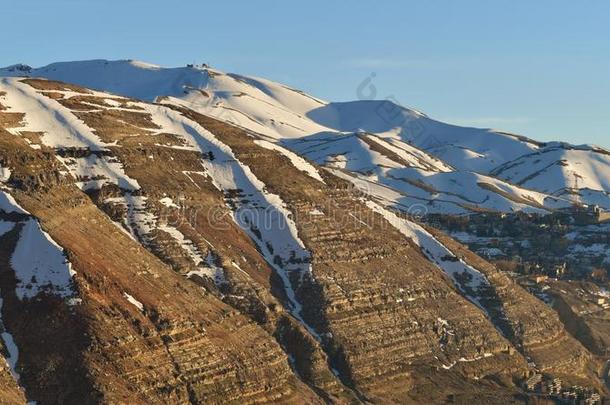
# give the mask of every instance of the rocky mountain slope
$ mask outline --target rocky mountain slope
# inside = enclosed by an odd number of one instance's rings
[[[504,164],[543,147],[524,138],[478,130],[519,146],[498,156],[481,145],[468,145],[480,155],[467,167],[405,138],[403,131],[383,130],[383,122],[353,122],[354,110],[331,105],[281,85],[200,68],[163,69],[142,63],[96,61],[57,65],[34,70],[22,66],[4,69],[0,81],[0,288],[5,367],[2,371],[2,399],[7,402],[70,403],[439,403],[454,400],[478,403],[526,401],[520,383],[534,370],[603,391],[595,357],[565,330],[558,315],[491,265],[445,235],[419,225],[394,208],[412,201],[438,201],[438,209],[461,213],[481,206],[499,210],[546,210],[569,203],[566,198],[525,189],[492,176],[490,162]],[[312,111],[326,109],[344,117],[335,122]],[[410,112],[432,127],[433,121],[418,113]],[[54,80],[32,79],[14,76],[43,76]],[[400,187],[422,190],[421,196]]]

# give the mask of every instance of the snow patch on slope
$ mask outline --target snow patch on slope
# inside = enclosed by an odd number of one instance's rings
[[[127,301],[133,305],[139,310],[142,312],[144,311],[144,306],[141,302],[136,299],[131,295],[125,292],[123,294]]]
[[[401,140],[399,136],[393,134],[391,135],[385,136],[381,134],[368,134],[364,137],[370,141],[378,144],[384,148],[395,154],[406,162],[409,166],[424,170],[446,172],[455,171],[452,167],[439,159],[423,151],[418,149],[407,143]]]
[[[193,263],[198,266],[205,262],[204,258],[199,250],[191,240],[185,237],[185,235],[176,228],[171,226],[167,224],[159,224],[156,228],[167,233],[171,235],[173,239],[177,241],[180,246],[187,254]]]
[[[0,211],[10,214],[10,213],[23,214],[29,214],[24,209],[20,207],[11,195],[7,192],[0,190]]]
[[[30,86],[15,79],[3,79],[1,90],[6,92],[5,98],[12,109],[25,113],[26,125],[15,130],[17,132],[23,130],[45,132],[42,140],[45,145],[59,150],[57,157],[77,181],[76,185],[83,190],[97,189],[108,183],[115,183],[125,192],[123,196],[109,199],[105,202],[119,203],[127,207],[127,216],[125,225],[134,239],[146,243],[150,241],[151,233],[158,228],[169,234],[187,252],[196,265],[205,261],[195,253],[195,245],[176,229],[168,225],[158,225],[156,217],[146,209],[147,197],[138,194],[140,187],[137,181],[126,175],[121,162],[111,155],[107,149],[110,145],[103,142],[95,135],[93,130],[77,119],[72,112],[56,101],[42,95]],[[85,151],[86,155],[82,157],[61,156],[65,148],[76,148]],[[0,206],[15,209],[9,195],[3,193],[0,197]],[[21,274],[22,283],[28,286],[36,284],[29,281],[31,274]],[[48,263],[50,267],[47,271],[54,271],[57,263]],[[9,177],[10,171],[3,169],[3,177]],[[28,267],[22,265],[21,270],[25,271]],[[96,94],[101,97],[107,94]],[[40,283],[47,280],[36,280]]]
[[[42,140],[45,145],[56,148],[88,148],[93,151],[103,150],[106,145],[80,120],[66,108],[56,101],[41,94],[35,89],[16,78],[1,78],[0,83],[0,90],[6,93],[4,97],[12,112],[18,112],[25,113],[25,125],[21,128],[10,130],[15,133],[23,130],[35,132],[43,132]]]
[[[0,182],[5,182],[9,180],[11,175],[11,173],[10,169],[2,167],[0,167]]]
[[[295,167],[300,170],[304,172],[309,176],[323,183],[324,181],[315,167],[306,160],[293,152],[277,144],[268,141],[262,140],[255,140],[254,142],[258,145],[266,149],[277,151],[288,158]]]
[[[20,300],[31,298],[44,291],[44,292],[62,297],[70,297],[74,295],[72,287],[72,278],[75,274],[64,254],[63,249],[52,240],[49,235],[40,228],[38,221],[32,218],[25,222],[21,230],[20,236],[10,261],[15,273],[17,280],[16,294]]]
[[[528,139],[486,129],[460,127],[436,121],[414,110],[403,107],[389,100],[362,100],[349,102],[331,103],[308,112],[307,116],[315,122],[340,132],[363,132],[379,134],[394,131],[405,142],[434,155],[457,169],[481,172],[486,172],[505,162],[534,151],[538,148],[538,144]]]
[[[398,207],[408,207],[425,204],[425,211],[433,213],[461,214],[481,209],[493,211],[508,212],[519,211],[545,213],[550,209],[569,206],[569,201],[519,187],[489,176],[467,171],[456,171],[422,152],[409,151],[408,146],[392,138],[382,139],[372,135],[352,134],[337,135],[332,133],[326,133],[294,140],[284,140],[283,144],[318,164],[334,169],[333,173],[337,174],[338,169],[343,172],[340,176],[359,183],[361,191],[376,197],[386,197],[389,190],[393,190],[392,201]]]
[[[137,191],[140,187],[136,179],[131,178],[125,174],[122,164],[116,158],[102,154],[91,153],[87,156],[77,158],[56,156],[69,170],[73,177],[77,179],[76,185],[83,191],[101,188],[105,184],[112,183],[118,185],[122,190]]]
[[[11,374],[21,389],[25,391],[23,387],[19,384],[21,376],[20,375],[16,368],[19,357],[19,351],[18,347],[15,342],[13,337],[6,328],[2,319],[1,313],[3,304],[3,301],[0,297],[0,336],[2,339],[9,355],[4,359],[9,367]]]
[[[15,224],[12,222],[11,222],[0,220],[0,237],[5,234],[9,232],[14,228]]]
[[[76,296],[73,287],[73,277],[75,273],[65,255],[63,248],[56,243],[40,226],[39,222],[15,202],[14,198],[7,192],[0,189],[0,213],[26,215],[27,219],[16,222],[0,220],[0,236],[14,229],[17,224],[21,225],[18,241],[10,258],[10,264],[17,280],[16,289],[16,295],[20,300],[32,298],[42,292],[66,298],[70,298]]]
[[[204,261],[205,265],[196,270],[190,271],[187,274],[187,279],[193,276],[197,276],[201,277],[205,276],[213,280],[217,286],[221,286],[221,285],[226,283],[226,278],[223,268],[216,265],[216,257],[210,252]]]
[[[125,173],[120,162],[107,154],[107,147],[112,145],[104,143],[84,122],[79,119],[68,109],[58,102],[39,93],[36,89],[14,78],[2,78],[0,82],[0,90],[6,93],[4,97],[12,112],[25,113],[25,123],[22,127],[10,129],[13,133],[17,134],[21,131],[43,132],[42,143],[47,146],[59,150],[76,148],[89,151],[87,156],[77,158],[56,156],[77,180],[77,186],[83,190],[98,188],[107,183],[113,183],[126,190],[135,190],[139,188],[137,181],[128,177]],[[35,149],[38,145],[31,144]]]
[[[587,198],[586,190],[606,193],[601,202],[607,202],[607,193],[610,189],[610,152],[597,147],[583,146],[578,147],[564,144],[552,143],[547,147],[540,150],[535,153],[526,155],[505,164],[491,172],[498,177],[520,185],[554,195],[565,195],[569,198],[575,198],[571,192],[581,190],[585,191],[582,203],[595,203],[594,195],[591,202]]]

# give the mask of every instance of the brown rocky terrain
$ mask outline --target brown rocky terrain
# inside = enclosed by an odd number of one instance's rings
[[[321,182],[296,167],[285,154],[258,145],[259,136],[181,107],[148,104],[57,82],[29,79],[19,85],[32,87],[52,108],[89,128],[99,144],[84,147],[52,144],[51,133],[23,126],[29,115],[4,101],[0,122],[0,166],[12,171],[3,188],[30,214],[0,216],[16,226],[0,237],[0,285],[3,321],[19,348],[18,370],[28,399],[43,403],[371,403],[522,402],[520,383],[533,365],[547,373],[591,385],[597,385],[589,352],[565,331],[558,315],[486,262],[451,239],[433,230],[435,237],[486,275],[493,286],[496,312],[476,307],[416,245],[370,208],[350,184],[320,169]],[[74,288],[78,303],[43,292],[32,299],[20,299],[15,293],[18,280],[10,259],[25,221],[33,218],[64,251],[75,272]],[[242,225],[235,218],[243,207],[256,208],[256,198],[277,196],[293,221],[308,258],[283,258],[266,245],[256,224]],[[247,195],[238,185],[228,189],[213,169],[224,161],[215,148],[235,157],[236,165],[265,185],[259,194]],[[6,368],[0,377],[6,401],[24,396]],[[283,272],[283,268],[311,265],[310,273]]]
[[[513,339],[514,346],[532,361],[539,370],[563,377],[566,381],[573,380],[575,384],[595,380],[593,376],[597,367],[591,353],[576,339],[567,331],[558,314],[538,299],[528,293],[515,282],[488,262],[472,253],[464,246],[438,231],[430,229],[445,245],[450,247],[455,254],[485,273],[491,282],[514,334]]]
[[[6,327],[11,331],[20,350],[19,371],[28,396],[42,403],[125,402],[134,403],[263,401],[298,402],[305,398],[315,402],[318,397],[296,378],[290,368],[287,357],[273,338],[257,325],[169,268],[123,233],[73,185],[61,180],[55,159],[50,155],[32,150],[21,140],[3,131],[0,136],[3,163],[13,168],[12,182],[28,185],[12,192],[17,201],[41,222],[42,227],[65,249],[75,271],[78,294],[83,303],[72,307],[54,297],[41,297],[35,301],[20,301],[10,294],[11,275],[5,257],[2,286],[4,304],[2,312]],[[141,311],[124,298],[125,292],[138,299],[145,308]],[[4,236],[2,245],[7,247],[16,234]]]
[[[603,358],[610,343],[610,316],[608,312],[608,299],[599,293],[600,289],[591,283],[584,281],[566,281],[546,280],[542,285],[549,288],[544,290],[553,298],[552,306],[556,309],[568,332],[576,338],[592,353]]]
[[[212,119],[184,111],[187,115],[197,120],[233,149],[241,160],[252,168],[272,192],[279,194],[294,214],[300,234],[313,257],[313,281],[299,289],[301,301],[317,303],[306,309],[306,318],[320,334],[328,336],[326,345],[345,383],[385,399],[399,398],[401,394],[394,391],[389,398],[384,398],[388,380],[395,391],[401,385],[405,396],[421,376],[461,357],[478,358],[477,370],[482,376],[500,374],[509,375],[525,365],[523,360],[506,352],[508,344],[474,307],[459,295],[438,270],[430,265],[415,246],[388,226],[382,218],[375,217],[351,192],[349,185],[331,176],[325,176],[326,188],[292,166],[289,161],[278,153],[259,147],[244,133]],[[456,337],[443,342],[443,328],[438,314],[451,314],[447,319]],[[317,207],[325,212],[323,216],[308,214]],[[459,366],[466,375],[475,370]]]
[[[0,404],[22,404],[27,403],[23,392],[18,385],[15,380],[8,365],[6,364],[2,364],[0,370]],[[3,352],[7,349],[4,347]]]

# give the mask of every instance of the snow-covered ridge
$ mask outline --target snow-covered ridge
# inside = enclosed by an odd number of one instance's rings
[[[575,201],[610,208],[610,168],[607,151],[597,147],[537,142],[525,137],[488,129],[466,128],[439,122],[418,111],[400,106],[389,100],[362,100],[350,102],[326,102],[284,85],[263,79],[224,73],[204,65],[168,68],[130,60],[116,61],[95,60],[57,63],[37,69],[16,66],[0,71],[0,75],[40,76],[150,101],[157,99],[165,103],[180,105],[257,133],[269,142],[280,144],[317,163],[354,172],[359,176],[372,170],[376,177],[366,180],[381,183],[399,192],[421,201],[422,196],[400,181],[393,181],[394,173],[383,173],[386,166],[395,169],[407,167],[428,172],[455,172],[455,176],[418,176],[416,181],[429,189],[437,188],[439,178],[464,184],[459,191],[453,186],[444,189],[461,196],[467,196],[474,174],[495,177],[518,186],[520,190],[492,181],[494,187],[486,189],[475,186],[476,193],[490,196],[486,208],[507,212],[542,207],[546,210],[565,205],[562,201]],[[469,212],[473,207],[454,208],[456,203],[442,194],[428,194],[423,202],[431,212]],[[543,168],[533,157],[528,164],[521,161],[527,156],[558,154],[557,150],[572,151],[554,159],[555,167]],[[508,170],[515,162],[525,170]],[[316,151],[309,147],[317,142],[320,147]],[[533,205],[528,202],[530,197],[537,201]],[[495,193],[497,187],[504,192]],[[535,192],[546,196],[534,196]],[[567,162],[567,170],[562,162]]]
[[[25,113],[24,124],[21,128],[12,129],[12,132],[21,131],[43,132],[42,141],[45,145],[56,148],[87,148],[93,151],[99,151],[104,150],[106,145],[80,120],[58,102],[41,94],[37,90],[15,78],[1,78],[0,83],[0,92],[4,92],[3,103],[9,106],[11,112]]]
[[[610,152],[601,148],[587,145],[573,146],[562,143],[553,143],[534,153],[522,156],[495,169],[492,174],[498,177],[526,187],[540,190],[553,195],[561,195],[568,191],[576,191],[584,189],[608,192],[610,188]]]
[[[160,95],[179,95],[183,93],[185,84],[192,87],[198,87],[202,84],[203,77],[200,70],[192,68],[164,68],[144,62],[129,60],[114,61],[100,60],[91,60],[75,62],[62,62],[54,63],[38,69],[9,67],[0,70],[0,76],[20,76],[41,77],[80,85],[87,88],[96,89],[149,101]]]
[[[225,74],[217,70],[206,67],[194,67],[164,68],[130,60],[113,61],[94,60],[56,63],[41,68],[28,70],[0,70],[0,75],[27,75],[78,84],[86,87],[150,101],[161,96],[173,97],[191,108],[277,139],[301,137],[326,131],[383,133],[393,131],[404,141],[427,151],[436,150],[443,145],[452,145],[480,158],[464,160],[460,154],[455,155],[446,150],[438,157],[457,167],[479,171],[484,167],[490,170],[500,164],[537,149],[537,143],[529,140],[494,131],[453,126],[435,121],[418,111],[405,108],[386,100],[367,100],[339,103],[329,103],[284,85],[263,79],[234,74]]]

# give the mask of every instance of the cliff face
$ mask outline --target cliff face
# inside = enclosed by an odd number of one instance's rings
[[[323,175],[323,183],[294,167],[288,158],[277,152],[260,146],[244,132],[195,113],[182,111],[214,133],[217,138],[231,147],[239,159],[251,168],[271,192],[280,196],[293,215],[301,238],[312,257],[312,274],[299,285],[295,283],[298,299],[303,305],[303,317],[321,337],[333,365],[346,385],[382,399],[396,397],[398,388],[406,396],[418,379],[430,373],[453,373],[480,378],[493,375],[509,376],[525,369],[525,361],[517,354],[508,354],[508,343],[478,309],[456,292],[449,280],[422,255],[418,247],[399,233],[382,217],[371,211],[348,184],[330,175]]]
[[[74,186],[65,182],[54,184],[33,181],[30,190],[15,189],[11,193],[18,203],[36,218],[54,241],[64,248],[75,273],[75,288],[79,302],[71,303],[53,296],[38,295],[35,300],[20,300],[9,293],[10,280],[3,279],[3,317],[20,350],[21,380],[28,396],[44,403],[107,402],[149,403],[154,402],[197,402],[231,400],[249,402],[265,401],[298,402],[304,397],[315,401],[316,397],[292,372],[285,354],[275,340],[260,327],[212,295],[170,269],[119,229]],[[11,166],[16,179],[25,172],[16,162],[31,161],[49,171],[56,165],[50,156],[29,149],[21,140],[2,132],[2,151],[12,150],[11,156],[1,156]],[[4,247],[16,240],[17,235],[5,234],[3,241]],[[39,171],[30,166],[34,177]]]
[[[498,301],[509,325],[513,345],[541,370],[562,377],[566,380],[572,380],[576,383],[582,383],[586,381],[595,381],[595,363],[590,353],[571,334],[567,332],[557,313],[544,303],[527,292],[516,283],[488,262],[472,253],[464,246],[440,232],[430,229],[433,233],[447,245],[455,254],[486,274],[491,283],[495,297]]]
[[[516,384],[528,371],[526,355],[548,372],[589,380],[587,351],[566,334],[556,315],[488,264],[442,234],[433,235],[457,256],[463,256],[489,280],[494,302],[474,301],[418,242],[406,236],[388,214],[380,213],[345,181],[261,137],[182,107],[155,105],[52,81],[11,79],[0,86],[0,171],[0,289],[3,301],[2,319],[20,351],[17,366],[27,398],[42,403],[201,403],[442,402],[450,398],[484,403],[492,398],[508,401],[520,392]],[[40,258],[34,270],[16,259],[26,238],[54,254],[55,268]],[[24,398],[14,379],[5,372],[6,398]],[[40,251],[30,252],[35,261]]]

